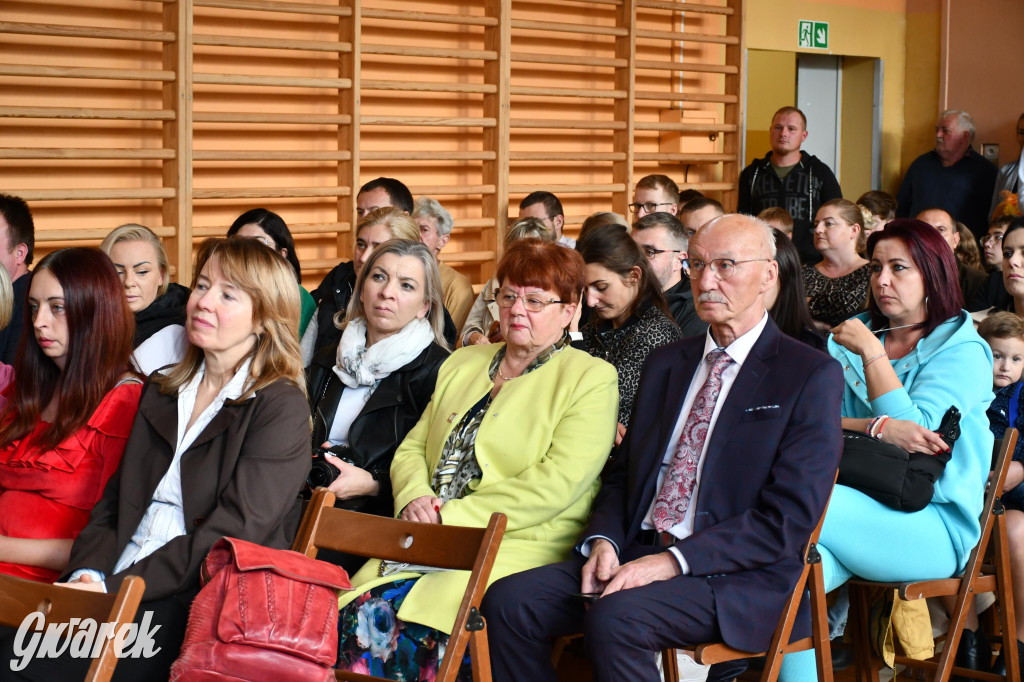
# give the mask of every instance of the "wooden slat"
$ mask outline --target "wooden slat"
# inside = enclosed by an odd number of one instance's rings
[[[194,160],[211,161],[328,161],[347,160],[352,156],[350,151],[263,151],[236,150],[207,150],[203,151],[193,151]]]
[[[575,33],[595,35],[624,36],[628,34],[628,29],[622,27],[581,24],[576,24],[561,22],[535,21],[518,19],[512,19],[510,28],[517,29],[547,31],[553,31],[561,33]]]
[[[493,17],[421,12],[410,12],[402,10],[372,9],[367,8],[362,11],[361,18],[384,19],[391,21],[403,21],[448,24],[468,25],[490,27],[497,26],[497,19]]]
[[[709,34],[703,34],[683,31],[681,32],[659,31],[653,30],[639,29],[635,32],[638,38],[655,39],[659,39],[683,42],[697,42],[718,44],[733,45],[739,44],[739,38],[735,36],[728,36]]]
[[[495,193],[495,186],[491,184],[483,184],[479,185],[410,185],[409,188],[414,196],[450,196],[473,195],[487,195]]]
[[[166,149],[99,149],[77,148],[0,148],[0,159],[69,159],[92,160],[127,160],[172,159],[176,156],[174,150]]]
[[[692,188],[701,191],[732,191],[736,190],[736,183],[724,182],[686,182],[686,188]]]
[[[685,132],[706,132],[710,133],[723,132],[736,132],[738,128],[735,124],[715,123],[672,123],[650,122],[636,122],[634,127],[638,130],[672,131]]]
[[[511,57],[512,62],[553,64],[598,67],[607,67],[618,68],[626,65],[626,60],[621,59],[596,57],[530,53],[512,52]]]
[[[636,69],[663,70],[681,72],[715,73],[728,74],[734,74],[738,73],[738,67],[731,65],[705,64],[689,62],[637,60],[634,63]]]
[[[4,64],[0,66],[0,75],[7,76],[22,76],[42,78],[52,77],[57,78],[73,78],[136,81],[155,81],[170,82],[175,79],[175,72],[167,70],[132,69],[110,69],[73,67],[31,66]]]
[[[486,217],[485,218],[465,219],[455,219],[453,229],[466,229],[489,228],[495,226],[495,219]]]
[[[445,251],[441,260],[447,263],[470,263],[491,262],[496,259],[496,252],[492,250],[486,250],[484,251],[462,252],[453,252]]]
[[[58,229],[41,229],[37,228],[35,232],[35,242],[78,242],[88,240],[102,240],[112,231],[108,228],[80,228]],[[172,226],[162,226],[150,228],[159,238],[170,238],[176,235],[176,228]],[[223,226],[218,234],[222,236],[225,231]]]
[[[482,50],[435,48],[416,46],[400,46],[363,43],[361,54],[389,55],[398,56],[455,59],[475,59],[489,61],[497,59],[496,51]]]
[[[488,84],[450,83],[415,81],[369,80],[363,79],[362,84],[362,90],[399,91],[443,92],[462,93],[489,94],[496,92],[496,86]]]
[[[351,116],[346,114],[306,114],[231,112],[195,112],[194,117],[195,122],[216,123],[286,124],[344,125],[352,124]]]
[[[290,188],[274,187],[264,188],[233,188],[211,189],[195,189],[192,194],[194,199],[222,199],[253,198],[300,198],[323,197],[337,197],[350,195],[351,191],[350,187],[294,187]]]
[[[738,96],[733,94],[682,93],[673,92],[636,91],[635,95],[638,100],[686,101],[691,102],[720,103],[725,103],[732,104],[738,102]]]
[[[0,22],[0,34],[4,33],[41,36],[107,39],[141,41],[153,41],[166,43],[174,41],[175,37],[174,32],[77,26],[66,25],[10,22]]]
[[[296,2],[282,2],[270,0],[194,0],[194,6],[201,7],[272,12],[343,17],[348,17],[352,15],[351,8],[346,6],[334,6]]]
[[[442,117],[407,116],[395,116],[363,115],[360,121],[361,126],[374,125],[380,125],[384,126],[392,125],[427,126],[458,127],[492,127],[497,124],[494,118],[476,118],[466,117],[462,118]]]
[[[302,264],[302,268],[303,272],[319,272],[331,270],[338,265],[340,261],[351,260],[351,254],[348,255],[340,256],[334,258],[312,259],[303,259]]]
[[[169,199],[175,197],[175,188],[113,189],[41,189],[37,190],[5,188],[11,193],[29,202],[34,201],[100,200],[131,200],[154,199]]]
[[[628,94],[622,90],[608,90],[561,88],[526,86],[510,86],[511,95],[532,96],[573,97],[604,99],[624,99]]]
[[[512,118],[509,126],[513,128],[532,129],[542,128],[547,129],[614,130],[624,129],[627,125],[621,121],[564,120],[536,119],[520,119]]]
[[[667,0],[637,0],[637,7],[640,8],[670,10],[671,11],[700,13],[715,14],[729,16],[734,15],[734,8],[726,6],[706,5],[687,2],[675,2]]]
[[[650,153],[636,152],[634,156],[637,161],[667,161],[683,163],[694,163],[698,164],[707,163],[715,163],[733,161],[737,161],[736,156],[732,154],[716,153]]]
[[[121,120],[174,120],[175,115],[173,111],[160,109],[117,109],[95,108],[55,107],[32,107],[0,106],[0,117],[19,118]]]
[[[194,45],[226,47],[238,47],[262,49],[276,49],[340,53],[351,52],[351,43],[336,41],[300,40],[283,39],[275,37],[267,38],[202,34],[196,34],[193,40]]]
[[[351,87],[351,79],[345,78],[327,78],[288,76],[263,76],[232,74],[194,73],[194,83],[201,84],[287,87],[299,87],[337,89],[347,89]]]
[[[606,193],[626,190],[625,185],[620,183],[610,184],[570,185],[527,184],[519,185],[510,185],[509,190],[509,194],[521,194],[525,195],[537,190],[542,189],[549,191],[557,195],[566,194]]]
[[[552,151],[548,152],[526,151],[514,151],[509,153],[509,161],[590,161],[594,162],[605,161],[620,161],[626,158],[625,152],[564,152]]]
[[[363,161],[390,161],[423,160],[458,161],[492,161],[496,159],[496,153],[492,151],[474,151],[470,152],[450,151],[367,151],[363,150],[360,154]]]

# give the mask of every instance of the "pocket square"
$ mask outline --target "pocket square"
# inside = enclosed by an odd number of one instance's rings
[[[760,421],[778,418],[781,412],[779,404],[767,404],[748,408],[744,410],[740,420],[745,422],[750,421]]]
[[[777,404],[773,404],[769,405],[764,405],[748,408],[743,411],[746,413],[750,413],[767,410],[777,410],[780,406]]]

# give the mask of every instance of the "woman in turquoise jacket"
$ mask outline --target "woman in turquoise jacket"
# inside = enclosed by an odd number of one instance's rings
[[[992,351],[976,332],[963,304],[953,252],[936,230],[926,223],[899,218],[871,236],[868,242],[872,292],[869,311],[834,328],[827,349],[844,367],[843,428],[863,431],[911,452],[941,452],[947,447],[934,431],[951,405],[961,412],[961,435],[941,477],[936,481],[931,502],[922,510],[910,513],[897,511],[850,487],[836,485],[825,519],[818,548],[822,555],[827,592],[854,576],[881,582],[947,578],[962,571],[981,534],[979,521],[994,439],[987,425],[986,409],[991,401]],[[816,679],[813,651],[785,657],[782,682],[802,682]]]

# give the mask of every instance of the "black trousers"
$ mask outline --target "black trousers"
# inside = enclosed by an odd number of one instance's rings
[[[146,613],[151,612],[149,630],[154,641],[153,649],[160,648],[152,658],[123,658],[119,659],[112,678],[113,682],[155,682],[168,679],[171,665],[177,658],[181,648],[188,616],[188,609],[178,597],[170,597],[165,599],[141,603],[134,622],[141,623]],[[75,682],[84,678],[92,662],[91,658],[73,658],[66,652],[58,658],[32,658],[25,670],[12,672],[11,663],[22,659],[17,653],[15,638],[17,629],[0,627],[0,682]]]
[[[558,637],[582,633],[595,681],[659,681],[655,653],[666,647],[719,640],[713,592],[704,577],[684,576],[618,592],[602,598],[588,608],[570,595],[580,592],[580,575],[585,559],[578,557],[569,561],[542,567],[503,578],[488,588],[482,607],[487,623],[493,677],[496,682],[527,680],[531,682],[558,682],[550,660],[552,641]],[[621,554],[623,563],[650,553],[664,551],[661,547],[633,545]]]

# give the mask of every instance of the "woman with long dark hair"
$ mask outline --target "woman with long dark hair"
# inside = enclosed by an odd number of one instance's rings
[[[279,215],[264,208],[256,208],[241,214],[233,223],[227,233],[228,238],[236,236],[255,239],[278,253],[287,260],[294,271],[299,287],[301,306],[299,334],[301,338],[316,308],[316,304],[312,296],[301,284],[301,267],[295,251],[294,240],[286,223]]]
[[[130,365],[134,322],[115,268],[102,252],[93,248],[69,248],[50,253],[36,266],[28,297],[28,318],[15,366],[16,381],[6,392],[10,403],[0,423],[0,572],[38,581],[54,581],[67,564],[72,542],[83,529],[106,484],[119,465],[139,402],[141,386]]]
[[[773,320],[782,332],[806,343],[819,350],[825,350],[825,338],[815,331],[815,324],[807,306],[807,300],[803,284],[802,265],[799,259],[799,252],[785,233],[776,228],[771,228],[776,246],[776,261],[778,265],[778,278],[774,289],[767,293],[765,303]]]
[[[633,239],[617,225],[606,225],[593,230],[576,245],[586,264],[586,298],[591,310],[590,320],[582,326],[583,347],[587,352],[612,364],[618,372],[619,398],[618,420],[620,424],[618,442],[628,426],[643,363],[652,349],[682,338],[682,332],[671,317],[659,282],[651,268],[648,259]]]

